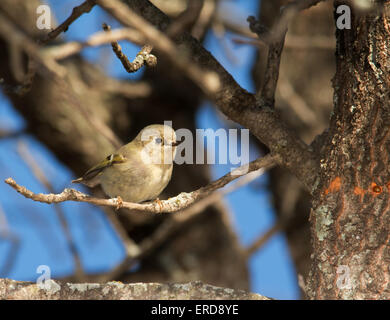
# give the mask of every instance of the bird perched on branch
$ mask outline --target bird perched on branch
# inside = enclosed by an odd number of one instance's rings
[[[149,125],[140,131],[134,140],[118,149],[115,153],[111,154],[99,163],[91,168],[81,177],[71,182],[76,183],[81,183],[91,187],[101,184],[104,191],[107,195],[113,198],[118,197],[125,201],[139,203],[144,201],[156,199],[165,188],[171,179],[172,172],[177,143],[175,132],[170,126],[164,125]]]

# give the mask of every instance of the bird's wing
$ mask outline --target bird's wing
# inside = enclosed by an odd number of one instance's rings
[[[97,178],[98,178],[104,169],[118,163],[122,163],[126,161],[126,159],[122,154],[116,153],[118,154],[112,154],[108,156],[102,161],[93,167],[91,168],[81,177],[72,181],[72,183],[82,183],[86,185],[91,187],[96,186],[99,182]]]

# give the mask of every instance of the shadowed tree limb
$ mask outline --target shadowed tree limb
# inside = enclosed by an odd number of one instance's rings
[[[78,6],[73,8],[71,15],[61,24],[56,28],[50,32],[48,34],[45,38],[39,41],[40,44],[44,44],[54,39],[60,34],[67,31],[70,25],[82,15],[85,13],[89,13],[95,5],[95,1],[93,0],[87,0]]]

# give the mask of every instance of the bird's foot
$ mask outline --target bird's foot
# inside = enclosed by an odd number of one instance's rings
[[[121,197],[119,196],[117,196],[116,201],[117,203],[116,210],[118,210],[123,207],[123,201]]]
[[[163,208],[163,205],[160,199],[158,198],[153,201],[158,204],[160,209],[161,212]]]

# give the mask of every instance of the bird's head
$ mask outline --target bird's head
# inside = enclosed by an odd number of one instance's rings
[[[142,154],[144,162],[149,162],[156,164],[172,164],[174,158],[176,153],[176,146],[179,144],[176,140],[176,135],[174,130],[169,126],[165,125],[153,124],[155,125],[150,125],[141,130],[136,139],[138,143],[142,146]]]

